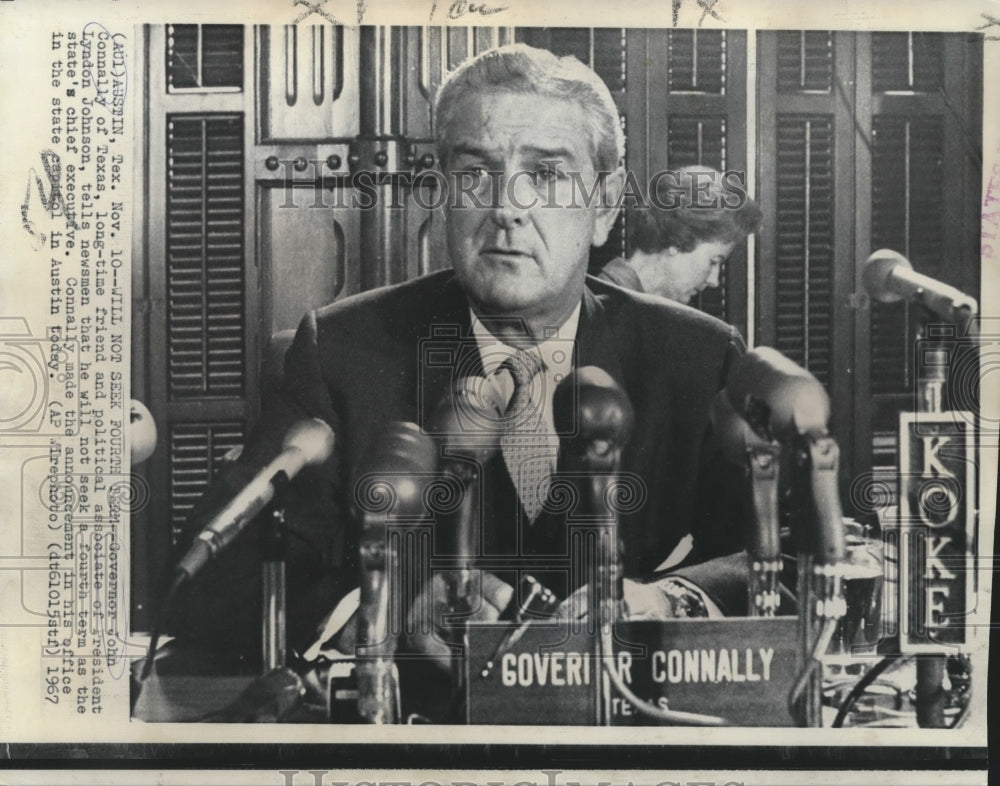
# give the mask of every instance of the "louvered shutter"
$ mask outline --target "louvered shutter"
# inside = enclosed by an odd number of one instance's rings
[[[844,100],[843,85],[851,83],[854,64],[854,35],[829,31],[777,31],[758,33],[759,91],[758,112],[758,178],[764,227],[758,237],[756,275],[757,315],[755,343],[774,347],[816,376],[836,403],[829,425],[841,448],[842,489],[853,470],[854,418],[851,409],[854,392],[852,344],[853,314],[849,306],[854,284],[853,203],[854,175],[854,128],[849,107]]]
[[[776,33],[777,49],[777,90],[784,94],[809,93],[828,93],[832,89],[834,69],[834,58],[833,35],[828,31],[781,31]]]
[[[823,383],[829,382],[832,341],[832,277],[834,233],[833,197],[834,175],[832,118],[825,116],[788,116],[779,117],[777,141],[777,168],[774,174],[775,179],[777,211],[774,218],[776,241],[775,271],[777,293],[775,319],[775,345],[777,349],[813,373]]]
[[[738,31],[673,30],[627,30],[628,91],[624,98],[627,145],[627,167],[644,190],[656,173],[695,164],[746,172],[745,34]],[[739,246],[723,270],[719,289],[705,289],[691,305],[737,326],[743,332],[746,328],[746,249]]]
[[[216,25],[174,24],[168,26],[168,33],[166,53],[166,69],[168,91],[219,89],[241,89],[243,85],[243,25]]]
[[[244,184],[243,120],[239,115],[168,115],[166,227],[167,242],[169,391],[172,399],[211,396],[241,396],[245,389],[244,228],[243,190]]]
[[[668,120],[666,144],[668,165],[672,170],[691,165],[706,165],[723,172],[729,167],[727,129],[728,113],[722,106],[707,113],[696,97],[711,96],[724,100],[727,93],[727,31],[670,30],[668,36],[667,101]],[[690,304],[720,319],[732,318],[727,309],[727,285],[733,273],[727,264],[720,273],[719,288],[705,288]]]
[[[820,377],[831,393],[833,430],[841,448],[841,495],[850,514],[873,511],[865,496],[891,501],[894,494],[898,411],[914,408],[917,311],[906,303],[872,304],[861,289],[859,265],[874,248],[890,247],[909,257],[918,271],[960,286],[975,280],[978,167],[976,100],[980,45],[963,35],[891,33],[856,34],[809,31],[760,32],[759,37],[759,172],[765,228],[761,236],[757,267],[758,343],[773,345]]]
[[[777,112],[774,119],[775,139],[764,141],[773,151],[774,171],[762,173],[762,180],[772,189],[771,214],[764,221],[773,227],[773,310],[763,317],[772,320],[767,341],[828,385],[832,371],[834,305],[833,278],[835,238],[835,116],[832,95],[835,56],[833,32],[825,31],[782,31],[772,34]]]
[[[874,93],[905,92],[937,92],[943,84],[943,58],[945,35],[938,33],[884,32],[872,34],[871,41],[872,67],[872,89]]]
[[[726,31],[692,29],[688,30],[670,30],[668,36],[668,50],[667,91],[672,94],[689,92],[720,95],[726,93]]]
[[[872,141],[872,248],[892,248],[908,258],[916,270],[936,278],[949,273],[941,269],[945,255],[943,245],[943,124],[940,117],[877,116],[873,118]],[[913,308],[906,302],[887,304],[872,303],[871,325],[872,390],[873,394],[905,394],[914,390],[913,344],[922,314],[911,314]]]
[[[241,25],[168,25],[147,27],[145,57],[149,99],[143,127],[147,143],[146,198],[142,204],[145,264],[136,289],[147,297],[150,311],[134,313],[134,331],[142,332],[149,347],[137,363],[133,393],[148,404],[158,427],[160,445],[142,469],[149,481],[152,505],[134,519],[133,534],[139,544],[133,571],[134,615],[138,625],[148,620],[148,599],[162,577],[184,518],[209,483],[226,453],[241,445],[256,408],[256,345],[250,334],[257,329],[260,311],[257,272],[248,243],[247,176],[247,112],[253,101],[243,91],[249,30]]]
[[[172,535],[176,539],[187,517],[217,471],[222,467],[228,453],[242,445],[244,434],[243,424],[236,421],[204,424],[174,424],[169,431],[169,456],[170,460],[169,493],[170,516]]]

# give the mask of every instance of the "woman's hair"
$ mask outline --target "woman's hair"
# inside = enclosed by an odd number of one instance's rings
[[[558,57],[549,51],[519,44],[489,50],[461,64],[445,78],[437,94],[435,106],[435,139],[440,159],[446,162],[450,150],[454,125],[470,120],[455,114],[457,106],[465,95],[495,92],[508,92],[533,94],[572,101],[584,109],[594,165],[597,170],[609,172],[616,168],[624,155],[624,138],[618,112],[608,88],[595,72],[572,56]]]
[[[647,253],[656,253],[673,246],[682,252],[689,252],[704,242],[738,242],[759,228],[762,217],[761,211],[744,189],[745,181],[734,172],[723,174],[709,167],[691,166],[663,173],[657,178],[647,204],[629,209],[626,219],[630,227],[632,247]]]

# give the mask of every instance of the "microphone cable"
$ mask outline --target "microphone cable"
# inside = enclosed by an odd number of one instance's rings
[[[608,676],[614,688],[634,706],[642,715],[674,725],[698,726],[705,727],[726,725],[726,720],[721,717],[688,712],[663,709],[636,695],[626,684],[612,663],[613,645],[612,625],[604,623],[601,627],[598,639],[598,654],[604,671]]]

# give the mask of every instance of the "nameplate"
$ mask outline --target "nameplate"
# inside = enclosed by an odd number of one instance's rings
[[[787,706],[787,694],[797,675],[798,627],[796,617],[758,619],[690,620],[629,622],[616,625],[614,653],[603,662],[615,670],[627,687],[639,698],[659,708],[722,717],[729,726],[795,726]],[[533,623],[511,649],[496,660],[487,677],[482,675],[500,640],[512,625],[472,625],[469,629],[470,657],[466,659],[469,721],[475,724],[593,725],[598,722],[597,692],[604,679],[604,666],[595,658],[593,634],[565,623]],[[611,687],[606,693],[613,725],[656,725],[662,722],[641,713],[634,703]]]

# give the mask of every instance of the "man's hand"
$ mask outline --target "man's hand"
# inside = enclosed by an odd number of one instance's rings
[[[623,580],[624,594],[624,620],[663,620],[675,618],[673,605],[665,592],[656,584],[641,583],[627,578]],[[584,619],[587,615],[587,608],[589,585],[585,585],[579,588],[562,603],[557,611],[558,619]]]
[[[413,648],[430,656],[443,668],[447,668],[452,650],[447,644],[447,632],[442,630],[442,625],[448,622],[457,622],[458,618],[448,619],[448,587],[444,576],[436,572],[432,579],[425,587],[412,606],[407,621],[407,629],[414,631],[409,637],[409,643]],[[473,577],[470,598],[471,612],[461,619],[471,622],[495,622],[512,600],[513,588],[492,574],[484,571],[475,571]]]

